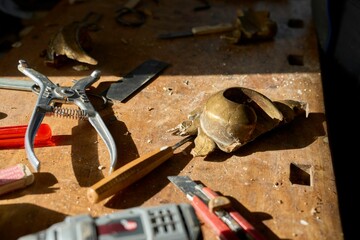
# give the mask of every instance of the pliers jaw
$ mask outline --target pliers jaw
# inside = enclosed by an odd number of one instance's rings
[[[115,143],[113,138],[99,114],[92,105],[85,92],[86,89],[100,78],[100,71],[96,70],[89,76],[79,80],[71,87],[61,87],[51,82],[47,77],[31,68],[28,65],[24,60],[20,60],[18,67],[19,71],[34,80],[40,89],[36,105],[31,117],[25,136],[25,149],[30,163],[36,172],[40,172],[40,162],[34,152],[34,141],[38,130],[46,114],[50,113],[50,114],[54,115],[55,110],[53,103],[75,104],[79,107],[80,111],[76,117],[80,119],[88,119],[89,121],[96,130],[108,148],[110,156],[110,167],[109,174],[113,171],[117,161],[117,152]]]

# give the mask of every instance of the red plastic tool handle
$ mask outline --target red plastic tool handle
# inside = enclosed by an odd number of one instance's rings
[[[191,202],[197,214],[203,221],[207,223],[218,237],[223,240],[239,240],[239,239],[233,231],[213,213],[209,211],[209,209],[205,203],[198,197],[197,196],[193,196]]]
[[[24,148],[24,140],[26,132],[28,125],[21,125],[17,126],[0,127],[0,149],[11,149]],[[34,147],[56,146],[56,145],[52,138],[52,132],[50,127],[48,124],[42,123],[39,128],[35,137],[34,143]]]
[[[239,212],[236,211],[232,208],[228,209],[229,214],[235,219],[235,220],[245,231],[247,233],[254,239],[257,240],[265,240],[265,239],[245,218],[241,216]],[[219,196],[219,195],[208,187],[203,187],[202,189],[203,193],[209,197],[211,199],[215,198],[215,197]]]

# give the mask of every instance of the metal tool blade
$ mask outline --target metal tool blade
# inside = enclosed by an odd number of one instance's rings
[[[0,78],[0,88],[14,90],[29,91],[33,91],[37,85],[32,81],[15,79],[5,78]]]
[[[209,200],[209,199],[199,188],[200,185],[193,181],[190,177],[186,176],[168,176],[167,178],[177,187],[187,195],[193,196],[194,195],[198,196],[201,199],[207,204]]]
[[[174,32],[159,34],[158,38],[161,39],[169,39],[176,38],[187,37],[194,36],[193,32],[190,30],[191,31],[186,31]]]
[[[128,98],[145,84],[151,80],[170,64],[156,60],[151,60],[146,61],[140,65],[117,82],[110,85],[109,89],[105,91],[104,95],[109,99],[116,100],[123,102],[128,99]]]
[[[187,137],[182,139],[182,140],[173,145],[172,148],[174,150],[181,146],[187,142],[192,140],[195,139],[196,135],[191,135]]]

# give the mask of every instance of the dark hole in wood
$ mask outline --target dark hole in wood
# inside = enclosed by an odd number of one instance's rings
[[[288,63],[291,65],[303,66],[304,64],[303,56],[301,55],[288,55]]]
[[[310,186],[311,184],[311,165],[297,165],[293,163],[291,163],[290,166],[290,182],[293,184],[303,185]]]
[[[303,20],[299,19],[289,19],[288,22],[288,26],[291,28],[302,28],[304,27],[304,23]]]

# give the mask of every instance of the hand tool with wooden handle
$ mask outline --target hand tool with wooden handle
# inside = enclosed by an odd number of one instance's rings
[[[20,189],[30,185],[34,182],[34,175],[26,165],[21,163],[4,169],[0,169],[0,195]]]
[[[87,196],[88,200],[92,203],[97,203],[104,199],[113,195],[137,181],[153,170],[168,159],[174,155],[174,150],[195,137],[192,135],[183,139],[171,147],[167,146],[162,147],[139,158],[121,167],[89,188],[87,191]]]
[[[175,32],[165,33],[159,35],[158,38],[163,39],[170,39],[183,37],[187,37],[199,35],[213,34],[216,33],[222,33],[231,31],[235,29],[235,26],[231,23],[220,23],[222,24],[213,25],[209,25],[194,27],[189,30],[179,32]]]

